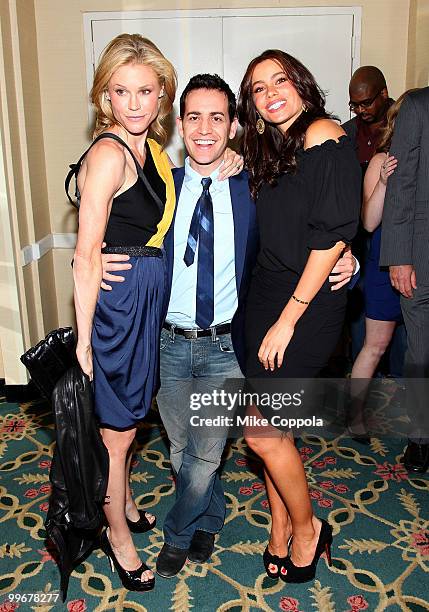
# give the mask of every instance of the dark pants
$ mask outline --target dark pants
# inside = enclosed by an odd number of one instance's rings
[[[429,377],[429,285],[423,285],[419,283],[418,288],[414,290],[412,299],[401,296],[401,307],[407,332],[407,347],[404,370],[406,379],[420,379],[415,381],[407,381],[406,388],[406,398],[408,414],[411,424],[410,439],[417,442],[429,443],[429,410],[428,405],[429,399],[428,395]]]

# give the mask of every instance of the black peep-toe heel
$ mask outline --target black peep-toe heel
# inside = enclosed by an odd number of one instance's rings
[[[138,521],[131,521],[130,519],[126,518],[127,525],[132,533],[144,533],[154,528],[156,524],[156,516],[153,521],[154,522],[150,522],[146,515],[145,511],[139,510],[139,517]]]
[[[102,533],[101,540],[101,548],[108,558],[109,560],[112,572],[116,569],[123,586],[130,591],[148,591],[153,589],[155,584],[155,577],[148,580],[143,580],[141,576],[144,571],[150,570],[145,563],[142,563],[140,567],[135,570],[126,570],[120,565],[114,553],[106,532],[106,530]]]
[[[325,551],[327,557],[328,565],[332,566],[331,553],[331,547],[333,539],[332,534],[332,527],[324,519],[320,519],[322,523],[314,557],[310,565],[301,567],[294,565],[290,556],[287,557],[286,562],[280,569],[280,577],[284,582],[291,583],[303,583],[313,580],[315,576],[317,564],[321,555]]]
[[[286,563],[287,556],[281,557],[271,554],[268,549],[268,545],[267,545],[263,554],[263,561],[266,573],[269,578],[274,579],[278,578],[280,575],[281,569]],[[271,564],[276,565],[278,570],[272,571],[268,568]],[[289,548],[292,536],[290,536],[287,543],[287,547]]]

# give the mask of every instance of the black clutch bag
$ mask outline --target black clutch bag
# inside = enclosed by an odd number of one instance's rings
[[[66,327],[57,329],[50,332],[44,339],[24,353],[20,358],[22,362],[26,367],[33,381],[43,396],[50,400],[54,387],[58,381],[68,369],[77,363],[75,351],[76,345],[76,340],[72,327]]]

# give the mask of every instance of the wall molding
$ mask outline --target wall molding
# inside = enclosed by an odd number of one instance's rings
[[[35,243],[24,246],[21,250],[21,262],[22,266],[26,266],[32,262],[37,261],[50,251],[54,249],[74,249],[76,245],[77,233],[52,233],[45,236],[40,240]]]

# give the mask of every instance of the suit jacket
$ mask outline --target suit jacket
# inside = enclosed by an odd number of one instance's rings
[[[349,137],[355,146],[356,145],[357,133],[357,117],[354,117],[349,120],[341,125],[341,126]]]
[[[417,283],[429,284],[429,251],[428,247],[429,233],[429,86],[406,95],[396,119],[390,153],[398,159],[397,169],[389,178],[387,187],[382,220],[382,232],[380,262],[381,266],[408,264],[412,264],[416,271]]]
[[[256,219],[256,208],[249,191],[247,174],[244,170],[239,175],[229,178],[234,227],[234,244],[237,294],[238,298],[238,307],[231,323],[231,333],[234,350],[239,364],[243,372],[245,360],[244,351],[244,303],[252,270],[255,264],[259,245],[259,240]],[[164,307],[164,313],[166,317],[171,289],[174,255],[174,232],[175,216],[164,241],[167,263],[167,278]],[[173,170],[173,176],[175,184],[177,205],[175,215],[180,214],[179,203],[180,194],[184,179],[185,171],[183,167]]]

